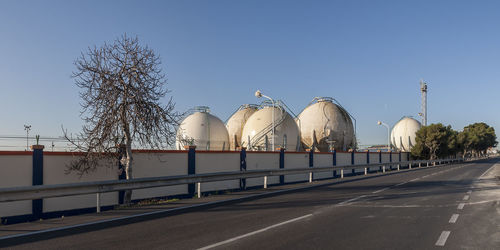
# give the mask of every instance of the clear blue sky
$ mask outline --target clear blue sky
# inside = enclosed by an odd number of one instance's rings
[[[74,132],[80,131],[81,125],[78,90],[70,76],[74,68],[73,62],[86,47],[112,41],[124,33],[136,36],[160,54],[170,90],[180,112],[198,105],[208,105],[214,114],[224,120],[241,104],[259,102],[253,95],[257,89],[276,99],[281,99],[297,114],[316,96],[329,96],[335,98],[357,118],[359,138],[362,144],[386,143],[386,130],[375,123],[380,120],[392,125],[404,115],[416,116],[420,109],[419,79],[423,78],[429,84],[428,111],[430,123],[441,122],[459,130],[470,123],[483,121],[500,130],[499,102],[500,82],[500,1],[490,1],[249,1],[11,1],[1,0],[0,5],[0,105],[0,135],[24,135],[23,124],[28,123],[33,126],[32,134],[51,136],[61,135],[61,124]]]

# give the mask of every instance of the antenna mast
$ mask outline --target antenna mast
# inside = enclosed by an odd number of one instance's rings
[[[427,83],[425,83],[421,78],[420,82],[421,98],[422,98],[421,109],[421,113],[419,114],[422,118],[422,124],[423,126],[427,126]]]

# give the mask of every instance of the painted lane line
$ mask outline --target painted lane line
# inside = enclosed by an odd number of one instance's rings
[[[388,187],[386,188],[385,188],[372,192],[374,194],[382,192],[387,190],[391,188]]]
[[[469,200],[470,196],[469,195],[465,195],[463,198],[463,200]]]
[[[242,235],[223,241],[203,247],[198,249],[198,250],[202,250],[214,248],[219,246],[245,238],[256,234],[261,233],[266,231],[283,225],[301,220],[312,216],[312,214],[308,214],[303,216],[292,219],[276,224],[267,227],[262,229],[258,230]]]
[[[357,200],[362,198],[366,197],[366,195],[362,195],[362,196],[357,197],[344,201],[340,203],[337,204],[339,205],[344,205]]]
[[[462,210],[464,208],[465,204],[466,203],[460,203],[457,208],[457,209]]]
[[[457,220],[459,216],[459,214],[453,214],[450,219],[449,222],[450,223],[456,223]]]
[[[450,233],[450,231],[443,231],[440,236],[436,243],[434,244],[437,246],[444,246],[448,237],[449,237]]]
[[[397,184],[394,186],[400,186],[408,183],[409,182],[405,182]]]
[[[410,182],[416,181],[420,180],[420,176],[419,178],[412,179]]]

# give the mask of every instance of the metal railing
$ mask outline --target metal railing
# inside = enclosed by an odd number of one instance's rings
[[[393,162],[337,166],[319,167],[312,167],[292,169],[253,170],[187,175],[144,178],[139,178],[128,180],[116,180],[89,182],[61,184],[0,188],[0,202],[4,202],[41,199],[46,198],[90,194],[97,194],[97,210],[99,213],[100,193],[149,188],[197,183],[197,190],[198,198],[200,195],[200,183],[231,180],[239,179],[264,177],[264,188],[267,188],[267,176],[276,176],[298,174],[309,174],[309,182],[312,182],[312,173],[317,172],[326,172],[336,170],[340,170],[340,178],[344,178],[343,169],[357,169],[364,168],[364,174],[367,175],[367,169],[371,167],[382,167],[385,173],[385,166],[397,166],[397,171],[402,166],[407,166],[410,170],[412,166],[433,165],[447,163],[462,162],[462,159],[446,159],[442,160]]]

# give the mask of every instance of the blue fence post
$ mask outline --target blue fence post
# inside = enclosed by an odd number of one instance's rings
[[[240,171],[246,171],[246,148],[244,147],[242,147],[240,153]],[[240,189],[244,190],[245,188],[246,190],[246,180],[245,178],[241,178],[240,181]]]
[[[367,164],[370,164],[370,152],[371,151],[367,150],[367,154],[366,159]],[[370,172],[370,169],[371,168],[367,167],[367,172]]]
[[[284,157],[285,149],[283,148],[279,148],[280,152],[279,150],[279,167],[280,169],[284,169],[285,167],[285,162],[283,161],[285,161]],[[284,175],[280,175],[280,184],[284,184],[285,182],[285,178],[284,178],[285,176]]]
[[[354,165],[355,161],[355,154],[353,149],[351,152],[351,164]],[[355,170],[353,167],[352,172],[352,174],[355,175]]]
[[[332,165],[335,166],[336,166],[337,161],[337,157],[336,153],[337,153],[335,149],[333,149],[332,154]],[[335,169],[333,172],[333,177],[335,178],[337,176],[337,172]]]
[[[196,146],[185,146],[185,149],[188,149],[188,175],[192,175],[196,174],[196,166],[195,162],[196,154]],[[195,194],[195,184],[193,183],[189,184],[188,185],[188,193],[190,196],[194,196]]]
[[[32,158],[32,185],[34,186],[39,185],[43,185],[43,153],[44,145],[32,145],[31,147],[33,151]],[[32,200],[32,215],[34,219],[38,219],[42,217],[43,213],[43,199],[38,199],[36,200]]]
[[[389,150],[390,158],[390,163],[392,163],[392,152],[393,151]],[[389,164],[391,171],[392,169],[392,164]]]
[[[314,165],[314,160],[313,162],[314,156],[314,150],[308,150],[309,152],[309,166],[311,169]],[[314,173],[312,173],[312,180],[314,180]]]
[[[378,150],[379,158],[379,163],[382,163],[382,154],[381,150]],[[382,166],[379,166],[379,171],[382,171]]]

